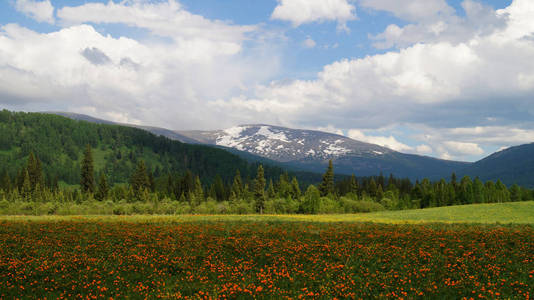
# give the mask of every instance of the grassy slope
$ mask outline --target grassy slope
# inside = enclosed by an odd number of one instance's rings
[[[194,216],[189,215],[179,216],[36,216],[0,216],[0,221],[89,221],[122,222],[159,223],[176,222],[203,222],[220,221],[229,222],[233,221],[242,222],[343,222],[373,222],[398,224],[403,223],[429,223],[433,222],[454,223],[481,223],[485,224],[496,223],[534,224],[534,201],[525,202],[469,205],[401,211],[389,211],[363,214],[341,215],[238,215]]]

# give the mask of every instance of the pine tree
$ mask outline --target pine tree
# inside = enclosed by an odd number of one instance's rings
[[[99,178],[98,188],[96,193],[95,195],[95,199],[102,201],[107,198],[109,190],[105,174],[101,174]]]
[[[199,202],[204,200],[204,192],[199,176],[196,176],[195,180],[195,184],[194,193],[196,201]]]
[[[42,186],[44,184],[42,172],[42,168],[40,160],[31,152],[29,155],[28,159],[27,166],[26,168],[29,176],[30,183],[32,190],[35,190],[35,188],[38,184]]]
[[[377,191],[376,200],[379,201],[383,199],[384,198],[384,194],[383,189],[381,184],[378,184]]]
[[[143,160],[139,160],[137,167],[134,173],[131,178],[131,186],[136,197],[136,198],[140,198],[141,194],[144,190],[144,189],[148,189],[150,188],[150,184],[145,164]]]
[[[265,203],[265,189],[266,181],[264,177],[264,170],[262,165],[259,165],[257,172],[257,175],[255,180],[254,191],[254,195],[256,202],[256,210],[262,215],[263,211]]]
[[[94,193],[95,189],[94,174],[94,169],[92,153],[90,145],[88,144],[85,151],[81,166],[81,186],[82,192],[87,193]]]
[[[377,195],[377,190],[378,188],[375,180],[373,179],[375,178],[371,178],[369,182],[367,191],[371,197],[376,197]]]
[[[359,189],[358,185],[358,181],[353,173],[350,180],[350,192],[355,195],[358,195],[358,191]]]
[[[231,189],[231,190],[235,195],[236,198],[239,199],[243,197],[243,185],[239,169],[237,169],[236,172]]]
[[[301,192],[300,187],[298,181],[296,177],[293,177],[291,185],[292,186],[293,196],[294,199],[299,199],[301,196]]]
[[[31,201],[32,199],[32,190],[29,175],[27,171],[27,169],[24,173],[24,177],[23,182],[20,193],[22,197],[25,201]]]
[[[269,184],[267,190],[267,198],[270,199],[274,199],[276,195],[274,188],[274,185],[272,179],[270,179]]]
[[[319,189],[321,196],[326,196],[330,194],[334,194],[335,193],[334,188],[334,178],[333,165],[332,160],[329,160],[329,164],[327,170],[323,176],[321,185],[320,185]]]
[[[1,188],[6,192],[7,192],[11,191],[12,187],[11,179],[7,172],[4,171],[4,173],[2,177],[2,181]]]

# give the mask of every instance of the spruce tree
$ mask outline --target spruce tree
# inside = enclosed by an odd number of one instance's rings
[[[352,174],[350,181],[350,192],[356,196],[358,193],[358,182],[354,174]]]
[[[239,169],[237,169],[236,172],[231,189],[237,199],[241,199],[243,196],[243,185]]]
[[[27,171],[28,170],[24,171],[24,177],[23,182],[20,193],[24,200],[27,201],[31,201],[32,199],[32,190],[29,175]]]
[[[334,192],[334,178],[333,165],[332,160],[329,160],[329,164],[327,170],[323,176],[321,185],[320,185],[319,189],[321,196],[326,196],[332,194],[333,196]]]
[[[199,202],[204,200],[204,192],[199,176],[196,176],[195,181],[195,187],[194,191],[195,199]]]
[[[148,189],[150,188],[150,184],[145,164],[143,160],[139,160],[137,167],[134,173],[131,178],[131,186],[136,197],[136,198],[140,198],[141,194],[144,190],[144,189]]]
[[[291,185],[292,185],[292,188],[294,199],[299,199],[301,196],[301,192],[300,187],[298,181],[296,177],[293,177]]]
[[[109,189],[106,178],[105,174],[101,174],[99,178],[98,187],[97,191],[95,195],[95,199],[102,201],[106,199],[109,191]]]
[[[267,195],[268,199],[274,199],[276,195],[274,188],[274,185],[272,179],[270,179],[269,184],[267,190]]]
[[[91,148],[89,144],[87,144],[81,166],[81,183],[80,181],[82,192],[87,193],[94,193],[95,191],[94,169],[92,153]]]
[[[255,180],[254,191],[254,195],[256,202],[256,210],[262,215],[263,211],[265,203],[265,189],[266,181],[264,177],[264,170],[262,165],[259,165],[257,172],[257,175]]]

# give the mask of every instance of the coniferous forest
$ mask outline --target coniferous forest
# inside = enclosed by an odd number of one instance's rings
[[[246,213],[295,214],[348,213],[421,208],[468,204],[532,200],[533,191],[514,185],[507,187],[501,182],[486,182],[466,176],[459,178],[453,173],[450,178],[433,181],[426,179],[414,182],[391,175],[370,177],[336,176],[331,162],[322,177],[303,173],[287,173],[279,167],[250,163],[223,150],[204,146],[184,144],[137,129],[113,125],[101,125],[67,119],[59,116],[33,113],[16,113],[3,110],[0,114],[0,214],[135,214]]]

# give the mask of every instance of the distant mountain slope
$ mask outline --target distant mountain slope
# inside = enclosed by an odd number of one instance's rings
[[[408,177],[414,179],[426,177],[434,179],[448,176],[457,169],[466,167],[469,163],[442,160],[430,157],[399,153],[388,148],[351,139],[340,135],[317,131],[292,129],[282,127],[259,124],[260,125],[241,125],[224,130],[208,131],[177,131],[181,134],[202,143],[230,147],[265,157],[282,163],[293,168],[315,172],[321,172],[325,167],[328,160],[332,158],[337,173],[348,174],[354,173],[360,176],[365,176],[391,173],[400,177]]]
[[[413,179],[429,178],[433,179],[448,178],[452,172],[465,168],[470,163],[443,160],[425,156],[400,153],[385,147],[359,141],[340,135],[318,131],[294,129],[261,124],[257,125],[242,125],[223,130],[205,131],[175,131],[161,128],[124,124],[120,124],[144,129],[153,133],[184,142],[216,146],[236,154],[250,162],[277,163],[282,166],[294,170],[321,173],[325,170],[329,159],[333,160],[336,173],[349,175],[354,173],[358,176],[387,175],[391,173],[399,177],[407,177]],[[85,120],[98,123],[110,122],[84,115],[68,113],[57,113],[74,119]]]
[[[77,121],[60,116],[50,114],[11,112],[3,109],[0,113],[0,172],[7,172],[11,177],[15,177],[22,166],[26,164],[28,154],[33,151],[42,162],[44,173],[49,181],[55,177],[68,184],[78,184],[80,180],[79,173],[82,154],[87,144],[92,145],[96,172],[105,172],[110,182],[117,183],[127,183],[139,159],[143,159],[156,176],[170,173],[182,173],[188,170],[201,177],[202,182],[209,183],[219,174],[228,183],[233,177],[237,168],[244,178],[253,178],[256,174],[257,165],[224,150],[209,146],[185,144],[162,136],[158,136],[141,129],[116,125],[90,123],[85,121]],[[278,178],[284,171],[281,167],[265,166],[265,177]],[[320,180],[319,174],[315,180]]]
[[[510,185],[515,183],[527,187],[534,187],[534,143],[511,147],[493,154],[457,172],[463,175],[468,175],[472,177],[478,176],[482,180],[490,180],[494,181],[499,179],[505,184]]]
[[[169,138],[175,140],[185,143],[194,144],[199,144],[199,142],[195,140],[191,139],[176,132],[168,129],[150,126],[145,126],[133,124],[122,123],[114,122],[93,117],[88,115],[66,112],[43,112],[49,114],[53,114],[63,116],[74,120],[85,121],[98,124],[119,125],[138,128],[145,130],[157,135],[161,135]]]

